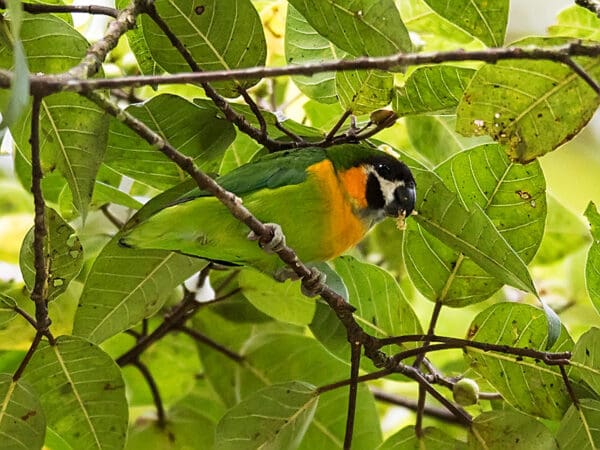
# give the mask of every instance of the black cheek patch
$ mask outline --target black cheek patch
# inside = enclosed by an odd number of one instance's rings
[[[376,209],[383,209],[385,205],[385,200],[382,193],[379,181],[374,174],[370,173],[368,177],[366,188],[366,197],[367,203],[369,208]]]

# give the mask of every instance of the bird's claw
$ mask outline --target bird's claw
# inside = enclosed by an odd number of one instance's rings
[[[248,235],[248,239],[258,241],[260,247],[264,250],[269,253],[276,253],[282,249],[286,244],[285,237],[281,228],[278,224],[274,223],[265,223],[264,226],[271,232],[271,236],[268,238],[258,235],[252,230]]]
[[[318,296],[322,292],[326,277],[324,274],[315,268],[311,267],[310,270],[311,274],[302,278],[301,291],[305,296],[312,297]]]

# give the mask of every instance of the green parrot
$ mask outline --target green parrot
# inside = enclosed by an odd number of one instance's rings
[[[364,145],[347,144],[326,148],[312,147],[273,153],[242,166],[217,179],[221,186],[241,198],[244,205],[261,221],[280,225],[287,243],[304,263],[315,263],[332,259],[358,243],[372,226],[386,217],[407,217],[415,207],[415,181],[407,166],[391,155]],[[236,265],[250,266],[268,274],[275,275],[285,266],[276,255],[265,252],[254,242],[248,239],[249,229],[232,216],[227,208],[216,198],[196,188],[154,213],[137,215],[126,225],[119,243],[125,247],[169,250],[210,260]]]

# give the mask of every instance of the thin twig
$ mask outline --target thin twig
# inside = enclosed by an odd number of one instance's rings
[[[346,379],[336,382],[321,386],[316,390],[320,394],[334,390],[343,387],[348,386],[354,382],[359,383],[380,379],[394,372],[388,369],[383,369],[385,370],[381,370],[357,377],[356,380]]]
[[[411,410],[416,411],[418,407],[417,403],[413,400],[404,398],[393,394],[388,393],[379,389],[371,387],[370,389],[376,400],[388,403],[394,405],[404,407]],[[456,416],[445,409],[438,408],[430,405],[425,405],[423,411],[426,416],[432,417],[449,423],[460,424],[462,423]]]
[[[438,349],[463,348],[467,347],[476,348],[485,351],[492,351],[524,357],[528,357],[541,360],[550,365],[556,365],[569,364],[569,360],[571,356],[571,352],[561,352],[555,353],[549,352],[545,352],[533,349],[517,347],[513,347],[506,345],[486,343],[464,339],[434,335],[405,335],[401,336],[379,339],[379,344],[382,346],[393,344],[400,344],[410,342],[416,342],[428,340],[445,343],[449,345],[442,347],[435,347]],[[416,349],[399,353],[399,359],[414,356]]]
[[[37,324],[34,318],[28,313],[17,305],[14,305],[12,309],[18,314],[22,316],[28,322],[37,330],[38,328]]]
[[[600,84],[582,67],[570,57],[566,57],[564,60],[564,64],[568,66],[592,88],[596,93],[596,94],[600,95]]]
[[[344,450],[350,450],[352,443],[354,427],[354,422],[356,411],[356,406],[358,386],[358,376],[360,364],[361,346],[359,342],[350,342],[351,350],[351,355],[350,380],[348,400],[348,406],[346,422],[344,442],[343,446]]]
[[[260,66],[249,68],[175,74],[117,77],[108,79],[104,78],[86,79],[72,76],[68,78],[62,75],[31,75],[31,89],[42,88],[49,92],[71,91],[86,92],[99,89],[150,86],[165,84],[205,83],[218,81],[237,80],[273,77],[288,75],[310,75],[330,71],[344,71],[362,69],[379,69],[386,70],[399,65],[416,66],[446,62],[473,61],[480,61],[493,64],[503,60],[547,60],[565,64],[565,58],[579,56],[596,57],[600,56],[600,44],[583,44],[579,40],[564,45],[540,48],[502,47],[468,51],[456,50],[439,52],[401,53],[384,57],[363,57],[346,60],[339,60],[278,67],[268,67]],[[12,72],[5,70],[0,70],[0,87],[8,88],[11,84]],[[596,85],[589,85],[596,91]]]
[[[428,326],[427,336],[431,336],[434,335],[436,325],[439,318],[440,313],[443,306],[443,302],[437,301],[434,306],[430,320],[429,327]],[[414,364],[415,367],[419,368],[422,362],[426,355],[426,351],[418,354]],[[429,340],[424,340],[421,348],[425,349],[429,346],[430,342]]]
[[[571,383],[566,372],[565,366],[561,365],[559,366],[562,378],[568,393],[573,403],[578,410],[579,408],[579,400],[574,391]]]
[[[85,13],[93,15],[106,15],[115,18],[118,16],[119,11],[115,8],[97,5],[83,5],[39,4],[23,2],[21,4],[24,11],[33,14],[62,13]],[[0,9],[5,9],[7,8],[5,0],[0,0]]]
[[[238,354],[224,346],[218,343],[212,339],[194,329],[184,326],[179,326],[177,330],[181,331],[191,337],[195,340],[206,345],[219,352],[236,362],[240,363],[244,361],[244,357]]]
[[[339,129],[344,123],[351,114],[351,110],[346,110],[325,137],[324,141],[329,142],[332,140]]]
[[[149,386],[157,412],[157,423],[160,428],[163,428],[166,424],[166,419],[165,412],[160,392],[152,374],[146,365],[139,360],[132,361],[132,363],[140,372]]]
[[[415,433],[418,438],[421,438],[423,435],[423,431],[422,426],[427,392],[423,383],[419,383],[418,388],[418,396],[416,413],[415,428]]]
[[[264,117],[260,109],[256,103],[252,98],[246,89],[240,87],[237,89],[240,94],[255,116],[259,124],[261,135],[265,138],[268,136],[267,131],[267,125]]]
[[[104,204],[106,205],[102,205],[100,209],[105,217],[118,229],[120,230],[124,227],[124,222],[117,218],[109,209],[109,204]]]
[[[33,340],[26,354],[21,362],[18,367],[13,376],[13,381],[16,381],[20,379],[25,369],[30,361],[38,346],[41,341],[42,336],[43,336],[42,332],[38,331],[35,335]]]

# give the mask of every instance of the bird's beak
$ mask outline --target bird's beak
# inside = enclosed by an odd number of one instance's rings
[[[394,194],[394,200],[386,205],[385,204],[384,210],[386,215],[392,217],[398,217],[401,215],[408,217],[414,209],[416,200],[416,190],[414,185],[410,185],[408,186],[400,186],[395,189]]]

